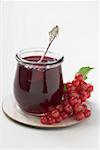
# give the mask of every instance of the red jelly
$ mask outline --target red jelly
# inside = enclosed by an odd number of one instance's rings
[[[47,54],[40,63],[38,62],[42,55],[43,51],[35,50],[37,51],[32,50],[28,49],[30,50],[23,50],[19,52],[16,56],[16,58],[18,62],[17,67],[14,84],[14,94],[17,102],[20,108],[24,111],[28,113],[39,115],[44,113],[48,111],[48,107],[49,107],[52,105],[56,106],[62,98],[63,92],[63,79],[62,75],[61,62],[63,61],[63,57],[59,57],[57,54],[50,52],[47,53]]]

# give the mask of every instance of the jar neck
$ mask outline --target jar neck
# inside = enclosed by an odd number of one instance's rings
[[[43,62],[34,61],[34,59],[32,60],[25,59],[25,58],[32,57],[40,56],[41,59],[41,55],[42,57],[44,51],[43,50],[34,48],[35,49],[31,48],[33,49],[26,49],[19,51],[16,55],[16,60],[17,60],[19,64],[23,65],[28,68],[39,68],[37,67],[41,68],[45,68],[48,69],[53,68],[58,66],[63,62],[64,58],[64,57],[58,54],[51,51],[48,51],[48,52],[45,57],[51,58],[53,60],[51,61],[46,61],[48,62],[42,61]]]

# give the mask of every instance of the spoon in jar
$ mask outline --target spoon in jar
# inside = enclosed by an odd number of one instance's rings
[[[59,33],[59,29],[57,25],[54,27],[53,28],[49,33],[49,42],[48,46],[44,52],[43,53],[43,54],[38,62],[38,63],[42,62],[42,61],[46,54],[51,45],[54,40],[58,35]]]

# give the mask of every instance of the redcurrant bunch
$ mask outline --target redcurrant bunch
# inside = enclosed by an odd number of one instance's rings
[[[77,75],[76,73],[74,80],[71,82],[69,82],[63,85],[66,86],[67,91],[64,91],[63,100],[60,101],[59,105],[55,106],[57,107],[51,106],[49,107],[48,112],[44,114],[45,115],[40,118],[42,124],[52,124],[61,122],[63,120],[73,116],[76,120],[82,120],[90,116],[91,115],[91,111],[87,108],[86,101],[91,95],[92,90],[93,92],[93,87],[92,85],[85,82],[83,76],[83,75],[78,73]]]

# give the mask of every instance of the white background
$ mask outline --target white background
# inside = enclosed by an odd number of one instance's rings
[[[65,57],[65,60],[63,64],[63,74],[65,82],[73,79],[75,72],[77,72],[80,67],[85,66],[90,66],[95,68],[93,72],[90,73],[88,82],[92,82],[95,88],[94,92],[92,95],[91,101],[93,102],[93,112],[92,117],[88,120],[76,126],[75,126],[61,130],[40,130],[27,128],[14,123],[7,119],[1,111],[2,123],[1,121],[2,129],[0,126],[1,135],[0,146],[5,147],[53,147],[89,148],[93,148],[97,149],[98,145],[98,67],[99,69],[98,62],[98,6],[98,2],[2,2],[1,8],[2,14],[1,18],[2,24],[2,43],[0,52],[2,57],[2,73],[1,71],[2,78],[1,83],[2,87],[1,89],[2,93],[1,95],[2,99],[10,93],[12,92],[13,86],[14,75],[16,68],[15,54],[18,50],[23,49],[29,47],[46,47],[48,40],[48,32],[51,28],[57,24],[60,28],[60,34],[52,46],[52,49],[58,52],[62,52]]]

